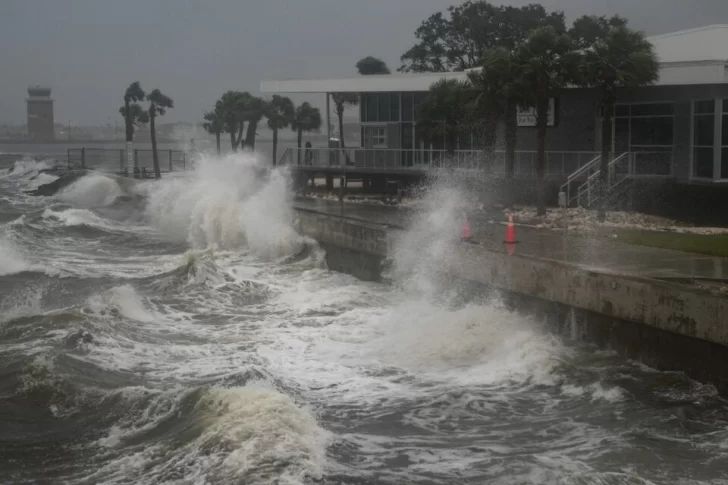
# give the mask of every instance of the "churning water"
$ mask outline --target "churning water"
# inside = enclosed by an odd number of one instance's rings
[[[261,175],[256,159],[241,154],[221,159],[201,159],[193,173],[137,185],[100,174],[85,176],[52,198],[32,197],[22,192],[52,180],[40,162],[21,161],[0,179],[0,483],[129,484],[257,484],[336,483],[353,484],[454,483],[571,484],[722,483],[728,471],[728,405],[712,390],[675,373],[661,373],[612,355],[547,334],[536,321],[504,309],[497,300],[465,298],[451,282],[438,280],[437,261],[450,257],[452,240],[440,236],[457,232],[457,191],[434,187],[429,204],[395,250],[391,285],[368,283],[325,270],[321,249],[295,232],[286,174]]]

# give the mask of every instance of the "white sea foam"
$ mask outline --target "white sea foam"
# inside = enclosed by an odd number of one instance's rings
[[[50,160],[44,160],[40,161],[31,159],[23,159],[15,162],[11,171],[3,171],[1,175],[5,178],[14,178],[31,177],[37,174],[42,170],[51,168],[52,164]]]
[[[145,308],[144,304],[141,297],[131,285],[124,285],[123,286],[115,287],[102,294],[91,296],[88,302],[91,309],[98,314],[103,314],[110,311],[123,317],[140,322],[144,322],[149,323],[154,321],[157,317]]]
[[[124,193],[117,181],[107,176],[97,173],[91,173],[80,178],[59,192],[56,197],[60,200],[75,207],[86,208],[91,208],[104,207],[110,205],[120,196]]]
[[[46,271],[43,266],[30,262],[25,254],[9,239],[5,237],[0,237],[0,276],[5,276],[19,273],[27,271]]]
[[[66,226],[83,226],[81,225],[93,226],[106,229],[114,229],[111,222],[98,216],[87,209],[69,209],[57,211],[46,208],[41,216],[45,219],[55,220]]]
[[[265,167],[255,154],[247,153],[233,154],[220,158],[201,156],[194,169],[181,178],[170,178],[148,185],[150,199],[148,213],[153,223],[171,240],[188,242],[194,249],[212,248],[237,250],[247,248],[264,259],[273,259],[298,253],[308,242],[292,228],[293,216],[290,203],[290,195],[286,173],[276,170],[264,175]]]
[[[136,483],[158,483],[171,475],[185,476],[185,483],[204,483],[301,484],[310,479],[318,480],[322,478],[326,467],[325,451],[330,435],[320,427],[311,413],[298,405],[289,397],[264,383],[252,383],[244,387],[228,388],[212,387],[202,393],[193,410],[196,432],[190,441],[173,450],[162,448],[158,446],[132,447],[119,458],[107,463],[86,478],[92,481],[99,480],[108,483],[131,478]],[[169,401],[165,404],[157,399],[142,414],[138,420],[112,428],[108,437],[98,443],[103,446],[123,447],[126,440],[150,429],[171,416],[181,413],[179,396],[190,397],[189,391],[182,391],[176,396],[161,396]]]

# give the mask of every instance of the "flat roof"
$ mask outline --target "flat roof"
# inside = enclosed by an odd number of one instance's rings
[[[728,25],[712,25],[708,26],[649,37],[661,62],[660,77],[657,85],[719,84],[728,83]],[[418,92],[427,91],[432,84],[441,79],[452,79],[463,80],[467,77],[467,72],[448,72],[442,73],[398,74],[349,77],[343,78],[263,80],[259,87],[262,93],[291,93],[366,92]]]

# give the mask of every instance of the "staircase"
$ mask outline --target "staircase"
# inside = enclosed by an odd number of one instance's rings
[[[561,191],[567,194],[567,207],[577,206],[589,208],[593,207],[606,196],[608,204],[616,203],[619,199],[629,188],[632,182],[630,167],[630,152],[625,152],[610,161],[608,165],[607,183],[606,190],[600,191],[601,178],[600,174],[601,156],[596,157],[573,173],[567,178],[567,182],[561,187]],[[586,177],[585,181],[576,187],[575,194],[572,193],[572,185],[584,179]]]

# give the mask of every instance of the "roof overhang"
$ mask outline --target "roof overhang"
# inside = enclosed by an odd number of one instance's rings
[[[435,82],[442,79],[452,79],[463,80],[467,78],[467,72],[448,72],[446,73],[433,73],[362,76],[349,78],[313,79],[268,80],[261,82],[260,89],[262,93],[271,93],[285,94],[349,92],[359,93],[366,92],[425,92]],[[661,64],[659,80],[654,85],[685,85],[718,84],[728,83],[728,63],[724,60],[709,60],[705,61],[671,62]]]
[[[342,92],[418,92],[427,91],[434,82],[443,79],[453,79],[464,80],[467,76],[467,72],[449,72],[445,73],[433,73],[360,76],[351,78],[271,80],[262,81],[260,87],[261,93],[319,93]]]
[[[675,62],[661,63],[660,76],[656,85],[690,85],[713,84],[721,84],[728,83],[728,63],[724,60],[711,60],[707,61]]]

